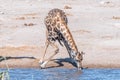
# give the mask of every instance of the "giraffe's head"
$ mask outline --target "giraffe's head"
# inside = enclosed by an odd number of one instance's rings
[[[83,68],[82,65],[83,56],[84,52],[77,52],[76,56],[74,58],[76,65],[78,69],[82,69]]]

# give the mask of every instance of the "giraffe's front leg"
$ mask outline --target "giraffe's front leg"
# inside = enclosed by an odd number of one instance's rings
[[[59,52],[59,48],[57,47],[58,46],[53,43],[50,43],[51,46],[55,48],[55,50],[54,54],[50,56],[47,60],[43,61],[41,65],[40,66],[41,68],[45,68],[47,63]]]
[[[46,54],[47,49],[49,45],[49,42],[47,40],[46,43],[44,53],[42,59],[39,60],[40,68],[44,68],[45,67],[45,63],[47,62],[44,62],[44,58]]]

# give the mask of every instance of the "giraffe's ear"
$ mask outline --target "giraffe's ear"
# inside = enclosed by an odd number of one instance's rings
[[[81,52],[78,52],[77,54],[77,58],[78,57],[82,56]]]

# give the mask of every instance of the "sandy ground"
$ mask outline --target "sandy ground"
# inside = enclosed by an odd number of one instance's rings
[[[5,61],[1,61],[0,63],[0,67],[4,67],[5,68],[7,63],[10,68],[17,67],[33,67],[38,68],[39,66],[38,62],[41,58],[43,55],[45,43],[45,30],[44,19],[50,9],[57,8],[64,10],[66,14],[68,17],[68,25],[77,45],[79,51],[84,51],[85,53],[84,57],[83,64],[84,67],[93,68],[120,68],[120,4],[120,0],[0,0],[0,52],[0,56],[9,57],[11,57]],[[54,58],[54,59],[58,59],[62,62],[58,63],[57,61],[52,61],[46,66],[51,67],[62,67],[73,68],[73,65],[69,63],[68,57],[68,53],[64,47],[59,46],[60,50],[59,54],[57,54]],[[46,57],[47,58],[53,53],[53,49],[50,47],[48,50]]]

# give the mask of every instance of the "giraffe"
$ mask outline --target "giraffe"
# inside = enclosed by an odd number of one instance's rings
[[[59,52],[59,48],[58,47],[55,43],[57,41],[59,42],[61,46],[65,46],[69,54],[70,58],[72,58],[72,61],[74,61],[78,69],[82,69],[82,65],[83,55],[82,57],[83,52],[79,52],[76,45],[71,33],[67,25],[68,24],[68,20],[66,15],[65,15],[64,11],[63,11],[59,9],[55,8],[55,9],[50,10],[44,21],[47,29],[46,32],[46,44],[44,52],[44,54],[41,60],[39,61],[40,65],[41,68],[45,68],[46,64]],[[46,54],[47,49],[49,46],[50,44],[55,50],[53,54],[54,55],[52,55],[46,60],[44,60],[44,58]]]

